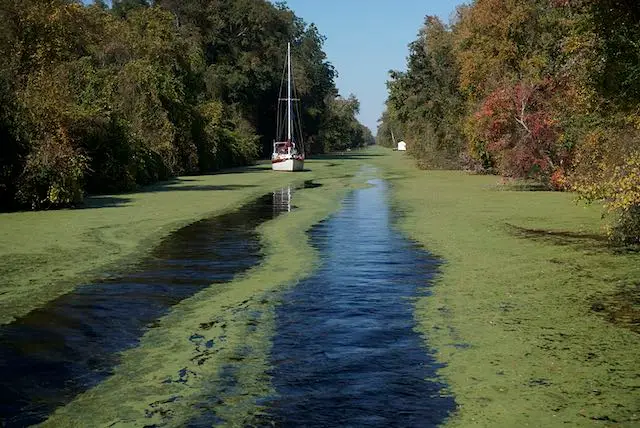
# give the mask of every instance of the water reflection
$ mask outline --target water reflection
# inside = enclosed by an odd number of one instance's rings
[[[291,212],[291,197],[292,193],[291,186],[287,186],[273,192],[273,208],[274,212]]]

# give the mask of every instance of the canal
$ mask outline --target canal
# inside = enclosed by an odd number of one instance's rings
[[[371,180],[371,187],[353,191],[344,201],[341,211],[311,229],[311,241],[320,254],[322,265],[312,276],[302,281],[286,294],[277,312],[277,333],[273,341],[272,364],[273,383],[278,395],[267,401],[268,415],[264,425],[321,427],[332,426],[376,426],[431,427],[441,424],[455,407],[454,399],[442,393],[443,385],[434,380],[438,366],[424,340],[415,330],[416,325],[413,315],[413,299],[428,292],[428,286],[437,272],[438,260],[406,239],[394,226],[396,219],[389,205],[389,185],[383,180]]]
[[[438,426],[455,408],[454,398],[442,392],[445,386],[436,380],[438,365],[429,349],[428,340],[417,333],[412,302],[427,293],[438,268],[438,260],[404,237],[396,228],[397,214],[389,207],[389,183],[375,178],[367,187],[350,191],[338,212],[312,228],[309,237],[320,257],[320,265],[313,274],[282,294],[276,313],[276,330],[270,357],[272,383],[276,393],[257,402],[266,409],[254,426]],[[257,226],[293,209],[291,187],[261,197],[234,212],[200,221],[178,230],[162,242],[134,271],[105,281],[87,284],[0,328],[0,427],[24,427],[44,421],[53,411],[110,376],[119,363],[119,353],[138,345],[141,336],[176,304],[203,289],[231,282],[236,276],[259,264],[263,258]],[[223,419],[206,417],[193,419],[191,426],[223,424]],[[285,259],[295,264],[295,254]],[[318,187],[309,181],[304,187]]]

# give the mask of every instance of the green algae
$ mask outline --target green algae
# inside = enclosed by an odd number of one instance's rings
[[[5,324],[86,282],[102,277],[111,271],[121,273],[145,256],[161,239],[177,229],[200,219],[231,211],[248,201],[270,191],[291,183],[300,184],[304,181],[339,175],[349,177],[352,163],[358,163],[358,159],[339,162],[320,158],[306,161],[308,171],[293,174],[273,173],[267,165],[227,171],[222,174],[179,178],[169,182],[147,187],[135,193],[95,197],[89,198],[83,209],[34,212],[0,213],[0,324]]]
[[[209,412],[228,426],[248,426],[264,411],[257,400],[273,393],[268,376],[268,357],[275,326],[274,311],[280,291],[312,272],[318,257],[308,244],[307,229],[337,209],[348,189],[365,185],[366,174],[355,184],[350,179],[363,163],[376,166],[392,184],[394,207],[404,214],[399,226],[406,235],[443,259],[442,272],[429,297],[418,298],[414,306],[418,328],[445,367],[440,371],[460,407],[447,426],[638,426],[640,422],[639,335],[606,317],[611,301],[625,290],[632,290],[640,277],[640,255],[609,252],[601,239],[599,208],[576,205],[571,194],[514,191],[496,186],[498,178],[447,171],[419,171],[402,154],[375,148],[370,156],[315,161],[313,174],[304,174],[303,180],[314,179],[324,187],[297,191],[293,200],[298,209],[259,227],[266,254],[263,263],[225,286],[206,289],[177,305],[146,334],[137,348],[126,351],[113,376],[56,411],[43,426],[181,426]],[[157,220],[157,234],[142,226],[146,238],[118,246],[118,239],[127,242],[126,232],[152,219],[162,200],[135,200],[137,216],[114,226],[101,222],[104,235],[81,222],[81,234],[92,248],[116,248],[113,260],[151,245],[158,236],[196,218],[235,207],[247,199],[294,178],[292,174],[268,176],[257,170],[259,176],[238,178],[231,174],[216,186],[244,181],[257,187],[235,188],[218,203],[206,200],[219,191],[190,196],[206,206],[197,208],[166,216]],[[27,254],[46,265],[65,256],[76,257],[73,251],[52,257],[33,251]],[[283,270],[282,255],[296,254],[297,263]],[[28,268],[19,266],[13,277],[18,279]],[[92,241],[96,235],[108,243],[102,247]],[[27,288],[32,296],[41,292]]]
[[[429,297],[420,298],[414,307],[419,328],[429,345],[437,350],[437,358],[446,365],[441,371],[460,407],[448,422],[448,426],[512,427],[517,426],[640,426],[640,337],[622,324],[612,324],[602,313],[592,310],[594,298],[601,302],[619,291],[622,285],[636,284],[640,275],[640,256],[636,254],[616,254],[603,244],[599,208],[576,205],[572,195],[564,193],[511,191],[497,188],[498,178],[450,171],[419,171],[402,154],[387,152],[388,156],[372,159],[392,182],[394,206],[404,214],[399,226],[407,235],[443,259],[442,272]]]
[[[147,425],[180,426],[207,413],[223,420],[230,426],[244,426],[264,411],[257,403],[258,399],[272,393],[267,371],[271,337],[274,331],[274,309],[280,291],[312,272],[317,262],[317,255],[308,242],[307,230],[337,209],[341,200],[351,186],[350,180],[326,178],[317,180],[323,187],[295,191],[294,202],[297,209],[264,224],[258,228],[265,250],[264,262],[225,285],[208,288],[174,306],[171,311],[143,336],[139,346],[122,354],[121,362],[112,376],[55,412],[42,426],[83,426],[89,422],[93,426],[143,426]],[[293,262],[284,262],[289,256]]]

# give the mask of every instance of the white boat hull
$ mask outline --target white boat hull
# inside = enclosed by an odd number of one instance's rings
[[[276,162],[272,162],[272,170],[277,171],[302,171],[304,166],[304,160],[294,159],[287,159]]]

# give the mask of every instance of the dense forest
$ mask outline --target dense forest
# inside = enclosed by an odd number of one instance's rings
[[[336,72],[323,51],[324,38],[316,28],[295,15],[284,3],[273,4],[265,0],[114,0],[108,5],[102,0],[88,6],[78,0],[0,0],[0,142],[0,207],[37,209],[67,205],[80,201],[86,193],[123,191],[181,174],[203,173],[268,157],[276,130],[276,108],[286,54],[286,43],[291,40],[307,155],[373,143],[372,133],[355,119],[360,105],[355,97],[340,98],[334,82]]]
[[[459,8],[448,26],[435,16],[427,16],[416,40],[411,43],[406,72],[391,71],[385,112],[379,122],[377,141],[382,145],[391,146],[391,131],[406,140],[408,150],[423,168],[462,168],[479,172],[499,174],[507,178],[534,180],[549,189],[576,191],[584,201],[604,201],[610,220],[609,234],[614,241],[640,244],[640,6],[636,0],[476,0]]]

